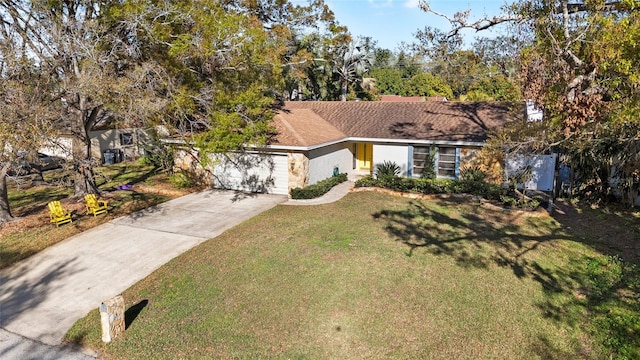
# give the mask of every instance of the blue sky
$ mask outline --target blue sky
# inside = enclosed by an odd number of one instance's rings
[[[449,28],[448,23],[443,19],[432,14],[428,14],[419,9],[417,0],[324,0],[334,12],[340,24],[347,26],[353,35],[370,36],[373,40],[377,40],[379,47],[394,50],[401,41],[409,43],[415,41],[414,33],[427,25],[445,30]],[[500,7],[504,5],[504,0],[486,0],[482,1],[474,0],[430,0],[431,8],[435,11],[451,16],[458,11],[471,9],[472,18],[477,18],[486,15],[497,15],[500,11]],[[475,35],[471,32],[467,37],[467,41],[472,41]]]

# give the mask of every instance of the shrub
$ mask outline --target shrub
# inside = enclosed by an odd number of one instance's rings
[[[318,183],[308,186],[304,188],[295,188],[291,190],[291,199],[311,199],[319,197],[325,194],[335,186],[347,180],[347,173],[343,173],[336,176],[333,176],[318,182]]]
[[[487,176],[479,167],[475,166],[471,167],[468,167],[460,170],[460,180],[467,181],[481,181],[479,182],[485,181],[485,180]]]
[[[443,179],[433,179],[422,178],[418,179],[415,179],[414,187],[414,191],[419,193],[426,194],[442,194],[447,192],[447,188],[451,180]]]
[[[409,178],[391,177],[378,178],[380,186],[389,189],[402,192],[407,192],[412,190],[413,186],[413,179]]]
[[[189,173],[182,171],[178,172],[176,172],[170,175],[169,176],[169,181],[172,186],[178,189],[187,188],[193,186],[193,182],[192,178]]]
[[[369,175],[356,181],[356,187],[380,187],[396,191],[405,192],[410,192],[424,194],[444,194],[448,193],[457,194],[462,194],[464,193],[479,196],[492,200],[499,200],[504,193],[504,191],[500,186],[477,180],[430,179],[426,178],[414,178],[384,177],[375,179]],[[473,178],[482,177],[474,173]]]
[[[424,166],[421,173],[420,177],[424,179],[436,179],[437,175],[436,171],[435,166]],[[436,150],[434,147],[430,147],[429,153],[425,154],[424,163],[427,164],[435,164],[436,160]]]
[[[485,196],[486,199],[491,200],[499,200],[501,196],[505,193],[505,189],[500,186],[501,185],[492,184],[488,184],[487,192]]]
[[[482,181],[468,180],[457,180],[451,182],[450,188],[449,192],[459,194],[465,193],[484,197],[488,192],[489,184]]]
[[[369,175],[359,179],[355,182],[355,187],[375,187],[379,186],[379,184],[378,180]]]
[[[529,198],[517,196],[514,194],[503,194],[498,197],[503,203],[503,204],[507,206],[514,207],[522,209],[534,209],[540,206],[543,200],[539,197]]]
[[[385,161],[382,163],[376,165],[376,175],[378,179],[382,179],[398,177],[400,173],[400,168],[395,162],[389,161]]]
[[[149,137],[139,145],[144,149],[145,155],[140,159],[140,163],[146,165],[152,165],[160,171],[165,171],[170,172],[174,164],[174,150],[173,146],[161,141],[162,136],[153,128],[147,131]]]

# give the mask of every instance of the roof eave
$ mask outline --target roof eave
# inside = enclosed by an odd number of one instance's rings
[[[262,146],[261,148],[280,150],[305,151],[315,150],[321,148],[345,142],[356,142],[379,143],[402,144],[423,145],[434,145],[457,146],[466,146],[481,147],[485,145],[485,142],[471,141],[464,141],[458,140],[454,141],[450,140],[429,140],[407,139],[368,138],[362,137],[346,137],[346,138],[309,146],[303,146],[281,145],[277,144]]]

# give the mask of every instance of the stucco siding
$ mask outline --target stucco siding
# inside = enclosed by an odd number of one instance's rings
[[[333,175],[333,169],[337,166],[340,173],[346,173],[349,177],[353,170],[353,160],[352,145],[345,143],[341,143],[314,150],[309,152],[309,176],[308,185],[314,184]]]
[[[120,149],[127,158],[134,159],[144,155],[143,150],[140,146],[141,143],[147,140],[148,136],[142,129],[115,129],[111,130],[90,131],[91,143],[91,148],[92,156],[97,159],[101,159],[105,151],[109,149]],[[120,136],[122,134],[127,136],[131,136],[131,144],[122,144]]]
[[[400,168],[400,172],[399,176],[405,177],[408,176],[408,167],[412,165],[408,163],[409,159],[409,154],[408,145],[397,145],[377,144],[373,144],[373,170],[375,175],[375,166],[386,161],[390,161],[396,163]]]

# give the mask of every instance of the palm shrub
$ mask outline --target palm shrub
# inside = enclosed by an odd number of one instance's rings
[[[400,175],[400,168],[395,162],[389,161],[384,161],[384,162],[376,165],[376,177],[379,179],[385,179],[397,177]]]

